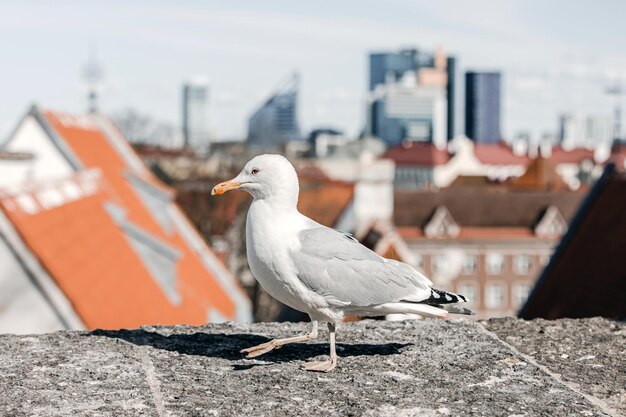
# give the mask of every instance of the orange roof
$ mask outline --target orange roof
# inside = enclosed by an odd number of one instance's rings
[[[300,212],[321,224],[331,227],[335,226],[338,221],[352,200],[354,191],[354,186],[353,184],[330,180],[316,181],[305,180],[300,182],[300,194],[298,204],[298,208]]]
[[[133,160],[136,156],[127,142],[110,137],[111,133],[97,123],[96,115],[82,120],[95,123],[73,123],[72,116],[44,111],[42,120],[64,143],[83,166],[74,176],[54,183],[40,184],[40,190],[0,195],[2,207],[26,243],[71,302],[75,310],[87,328],[109,328],[134,327],[145,324],[199,324],[207,322],[210,314],[216,314],[225,319],[235,320],[238,295],[229,290],[241,291],[226,270],[216,272],[208,266],[208,248],[193,243],[199,236],[190,236],[191,227],[174,203],[166,200],[167,210],[177,226],[167,229],[140,196],[136,186],[137,182],[149,184],[148,190],[168,197],[172,192],[163,185],[142,165]],[[163,251],[175,252],[175,288],[179,301],[170,300],[133,246],[131,238],[111,213],[111,204],[119,210],[125,221]],[[46,190],[52,190],[58,201],[48,207],[39,200]],[[61,197],[69,184],[75,184],[73,198]],[[232,281],[233,287],[222,285],[224,276]],[[34,205],[24,205],[24,199],[33,201]]]
[[[523,165],[525,166],[530,163],[531,159],[527,156],[521,156],[515,155],[511,147],[504,143],[501,142],[496,144],[480,143],[475,143],[474,150],[475,155],[483,164],[492,165]]]
[[[523,175],[511,181],[510,185],[512,188],[544,190],[568,190],[569,188],[555,169],[555,165],[552,160],[539,156],[531,163]]]

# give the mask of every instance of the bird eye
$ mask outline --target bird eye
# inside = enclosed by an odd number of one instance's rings
[[[257,175],[259,173],[259,169],[255,168],[251,171],[252,175]]]

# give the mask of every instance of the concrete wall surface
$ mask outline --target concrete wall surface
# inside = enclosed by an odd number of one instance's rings
[[[299,368],[306,361],[327,355],[326,331],[322,332],[318,342],[289,345],[255,359],[244,359],[238,350],[277,337],[289,337],[309,330],[307,324],[225,324],[201,326],[149,327],[134,330],[78,332],[61,332],[32,336],[0,335],[0,416],[272,416],[292,415],[315,416],[443,416],[447,415],[514,416],[626,416],[626,323],[597,319],[545,321],[523,321],[510,318],[476,322],[461,320],[442,321],[420,320],[401,322],[364,321],[342,324],[338,330],[339,367],[330,373],[309,373]]]

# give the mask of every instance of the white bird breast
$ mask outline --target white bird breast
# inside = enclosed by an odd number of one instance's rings
[[[263,200],[253,201],[248,213],[246,226],[247,250],[247,255],[250,268],[255,277],[266,291],[273,297],[285,304],[300,311],[309,312],[315,303],[311,298],[310,290],[306,289],[296,276],[296,270],[289,252],[300,250],[300,244],[297,233],[306,227],[301,215],[297,212],[281,216],[272,211]]]

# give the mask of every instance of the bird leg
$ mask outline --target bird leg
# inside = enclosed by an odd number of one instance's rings
[[[274,339],[268,342],[255,346],[241,350],[240,353],[247,353],[247,358],[253,358],[269,352],[274,349],[278,349],[284,345],[292,343],[308,341],[318,337],[318,321],[312,321],[313,327],[309,334],[294,337],[279,339]]]
[[[336,327],[334,323],[328,323],[329,334],[330,348],[330,359],[326,361],[319,361],[309,362],[303,365],[303,369],[309,371],[324,372],[328,372],[333,370],[336,366],[338,358],[336,352],[335,339],[335,335]]]

